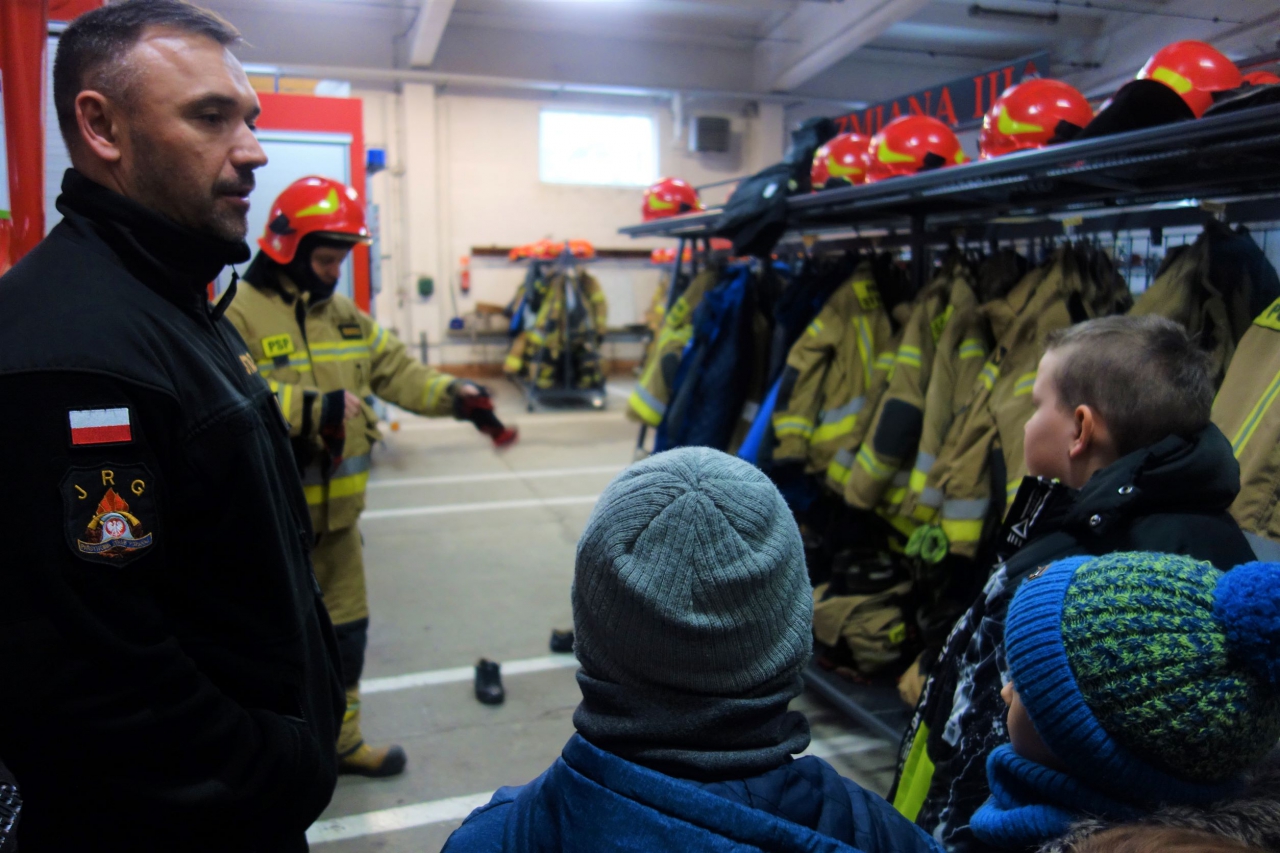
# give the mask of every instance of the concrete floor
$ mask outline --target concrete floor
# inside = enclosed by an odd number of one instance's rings
[[[328,853],[367,851],[437,852],[476,802],[454,799],[469,796],[482,803],[496,787],[526,783],[549,767],[573,730],[571,717],[579,699],[571,661],[547,659],[550,628],[571,626],[569,593],[576,542],[592,508],[591,500],[632,457],[638,428],[624,417],[626,384],[612,383],[608,411],[525,413],[521,394],[505,382],[494,382],[501,418],[518,423],[522,437],[516,446],[497,452],[468,424],[406,416],[376,452],[363,528],[372,618],[364,684],[372,689],[363,699],[365,736],[373,743],[397,742],[409,753],[409,767],[403,776],[383,781],[343,776],[328,810],[310,832],[313,848]],[[802,695],[793,705],[809,714],[818,751],[846,775],[881,793],[891,783],[896,746],[875,740],[812,697]],[[482,655],[503,662],[507,703],[494,709],[475,702],[468,669]],[[545,670],[513,675],[505,668],[527,659]],[[390,678],[421,673],[426,685],[406,687]]]

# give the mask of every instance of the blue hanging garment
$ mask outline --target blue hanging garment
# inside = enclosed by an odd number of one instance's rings
[[[694,333],[684,352],[672,389],[671,401],[655,438],[655,452],[682,446],[704,446],[726,450],[742,411],[749,384],[752,361],[746,348],[752,347],[751,325],[755,302],[751,287],[752,267],[749,263],[725,267],[720,284],[706,295],[694,315]]]
[[[782,381],[778,379],[773,385],[760,407],[749,431],[738,452],[738,457],[754,465],[759,464],[758,459],[762,446],[770,434],[772,415],[775,408]]]

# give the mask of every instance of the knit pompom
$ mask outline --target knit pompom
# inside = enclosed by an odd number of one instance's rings
[[[1258,675],[1280,688],[1280,563],[1252,562],[1238,566],[1219,579],[1214,596],[1214,614],[1227,638],[1229,651]]]

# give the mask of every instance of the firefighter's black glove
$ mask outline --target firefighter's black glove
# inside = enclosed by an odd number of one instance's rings
[[[504,426],[495,415],[493,403],[486,389],[479,385],[473,386],[479,393],[469,395],[455,392],[453,400],[453,408],[455,418],[472,422],[479,431],[490,437],[496,447],[505,447],[515,442],[518,436],[518,430]]]
[[[340,464],[343,458],[345,439],[345,391],[340,389],[325,394],[322,399],[320,424],[318,432],[329,458],[330,471],[335,470]]]

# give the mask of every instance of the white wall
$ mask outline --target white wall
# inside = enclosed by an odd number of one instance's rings
[[[383,292],[374,309],[380,319],[414,343],[424,329],[433,345],[431,360],[446,363],[499,360],[501,352],[454,345],[437,351],[454,311],[449,290],[457,284],[459,260],[475,246],[514,246],[543,238],[591,240],[598,248],[645,248],[670,244],[665,240],[634,241],[617,233],[617,228],[639,222],[642,189],[544,185],[538,178],[538,117],[542,107],[652,114],[657,123],[661,173],[703,184],[748,174],[782,158],[784,132],[782,107],[764,104],[748,118],[741,104],[692,103],[685,106],[686,116],[701,113],[731,116],[734,146],[728,155],[689,154],[684,136],[674,143],[672,114],[668,103],[638,99],[596,100],[439,92],[432,86],[405,83],[398,93],[368,90],[353,93],[364,100],[366,146],[388,148],[388,170],[372,178],[371,197],[380,206],[383,235]],[[600,261],[591,267],[609,297],[611,326],[640,320],[657,283],[658,271],[641,263]],[[473,310],[476,301],[507,303],[524,276],[524,266],[474,258],[471,296],[458,298],[458,314]],[[424,274],[435,278],[437,294],[425,301],[417,297],[416,282]],[[710,202],[723,200],[725,189],[705,193]]]

